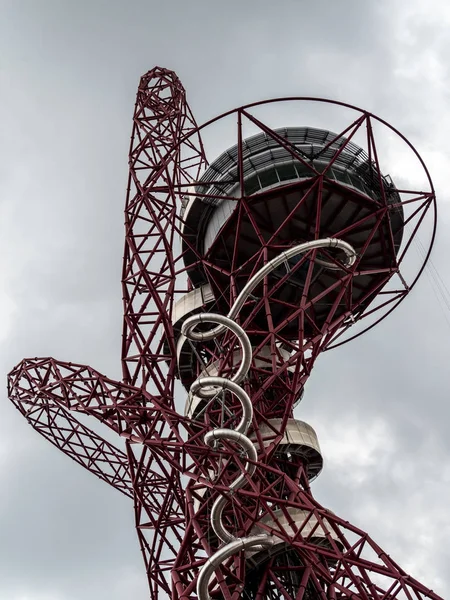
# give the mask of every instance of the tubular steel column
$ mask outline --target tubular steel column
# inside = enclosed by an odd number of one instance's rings
[[[350,327],[367,318],[367,330],[392,311],[414,286],[430,253],[435,231],[435,195],[427,170],[414,148],[396,130],[371,114],[351,106],[320,99],[294,98],[300,109],[306,101],[329,103],[357,114],[338,134],[305,126],[274,129],[254,113],[276,102],[282,114],[282,100],[257,103],[227,113],[198,128],[187,104],[184,89],[174,72],[155,67],[140,80],[133,120],[125,217],[125,247],[122,282],[124,309],[122,354],[123,382],[115,382],[90,367],[45,358],[25,359],[8,375],[9,398],[39,433],[88,470],[134,500],[137,532],[147,572],[151,598],[195,599],[378,600],[439,600],[438,596],[405,573],[368,535],[317,503],[309,486],[322,470],[323,460],[317,436],[310,425],[294,417],[294,408],[303,397],[303,388],[320,353],[342,343]],[[375,132],[384,125],[414,154],[427,182],[425,189],[398,189],[381,167]],[[204,127],[234,117],[237,143],[207,166],[200,134]],[[432,214],[431,242],[423,263],[412,275],[403,268],[406,253],[427,217]],[[76,418],[77,413],[97,419],[125,440],[125,451],[112,445]],[[184,414],[174,393],[176,378],[187,392]],[[243,134],[247,124],[257,133],[248,138]]]

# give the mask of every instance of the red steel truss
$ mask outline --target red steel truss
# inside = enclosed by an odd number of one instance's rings
[[[315,156],[300,151],[288,133],[273,129],[254,114],[261,102],[232,111],[198,128],[186,100],[185,91],[175,73],[156,67],[141,78],[137,95],[129,157],[129,178],[125,212],[125,248],[122,281],[124,309],[122,354],[123,382],[113,381],[90,367],[46,358],[25,359],[8,375],[9,398],[33,427],[60,450],[106,482],[134,500],[136,527],[147,573],[151,599],[238,598],[305,600],[419,600],[439,597],[404,572],[369,536],[322,506],[312,496],[309,483],[321,469],[321,455],[314,442],[287,442],[287,431],[297,423],[305,436],[309,426],[293,420],[293,410],[319,353],[341,343],[350,327],[367,319],[369,329],[403,300],[422,271],[432,245],[415,273],[403,272],[404,259],[418,231],[430,214],[435,217],[435,196],[427,171],[414,149],[396,130],[390,128],[415,155],[429,185],[425,190],[399,189],[383,176],[374,130],[385,122],[364,111],[340,104],[358,115],[338,134],[325,133]],[[263,145],[276,146],[303,175],[249,192],[250,142],[244,138],[245,122],[263,135]],[[236,147],[208,168],[200,134],[205,126],[234,115],[236,123]],[[213,337],[194,340],[182,320],[200,314],[229,316],[234,325],[221,327]],[[202,243],[202,212],[223,202],[234,202],[209,249]],[[125,440],[123,451],[84,425],[87,416],[98,420]],[[201,291],[204,299],[177,321],[178,302]],[[186,413],[181,413],[174,387],[177,377],[190,393]],[[251,358],[236,390],[231,387],[248,343]],[[275,266],[274,259],[295,246],[301,249],[294,260],[290,256]],[[248,294],[246,284],[271,267]],[[350,261],[338,250],[345,245],[354,253]],[[214,390],[208,401],[200,396],[209,384]],[[365,142],[365,163],[354,141]],[[214,507],[222,502],[220,518]],[[206,331],[201,323],[190,328]]]

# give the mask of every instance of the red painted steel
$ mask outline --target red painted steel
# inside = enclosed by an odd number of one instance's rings
[[[134,115],[129,160],[130,170],[125,213],[125,248],[123,270],[124,319],[122,352],[123,382],[113,381],[90,367],[45,358],[25,359],[8,375],[8,391],[13,403],[39,433],[81,465],[134,500],[136,525],[152,598],[195,598],[199,570],[221,545],[211,528],[210,513],[214,499],[223,494],[228,500],[224,513],[225,526],[239,539],[257,533],[275,536],[275,549],[253,553],[241,551],[224,560],[211,581],[208,592],[212,598],[246,598],[408,600],[439,597],[407,574],[365,534],[317,503],[311,493],[306,458],[279,452],[284,432],[318,354],[340,343],[341,336],[357,321],[376,315],[369,329],[403,300],[421,273],[432,245],[414,276],[401,273],[405,254],[427,215],[436,211],[434,191],[425,166],[412,146],[397,131],[373,115],[342,103],[333,103],[356,111],[357,117],[326,145],[335,152],[325,169],[317,169],[284,138],[251,112],[266,103],[257,103],[231,111],[198,128],[186,101],[185,91],[175,73],[156,67],[140,79]],[[347,268],[331,250],[313,250],[264,281],[245,304],[236,320],[252,340],[253,359],[243,387],[250,397],[254,412],[250,434],[259,453],[255,471],[241,489],[228,493],[237,472],[245,471],[245,460],[228,440],[213,449],[204,443],[204,434],[217,426],[233,428],[240,417],[240,405],[233,396],[227,398],[227,413],[221,400],[211,402],[200,415],[181,415],[175,399],[179,330],[172,322],[174,302],[193,288],[192,273],[200,273],[210,285],[216,300],[202,310],[227,314],[242,287],[269,260],[296,242],[284,233],[296,227],[295,216],[308,207],[310,238],[335,237],[357,244],[357,261]],[[244,174],[243,125],[246,120],[263,132],[311,172],[307,178],[246,196]],[[199,181],[207,165],[200,135],[204,127],[234,113],[237,125],[236,193],[214,192]],[[388,199],[374,133],[374,123],[388,126],[417,157],[430,184],[427,190],[398,190],[397,202]],[[237,205],[206,254],[192,242],[194,232],[180,210],[181,202],[203,197],[208,201],[232,197]],[[379,197],[370,201],[357,190],[350,190],[331,177],[332,167],[354,137],[364,132],[372,176],[378,181]],[[219,376],[231,377],[236,368],[237,337],[229,331],[220,335],[217,342],[185,346],[193,361],[180,375],[186,389],[211,364]],[[86,416],[96,419],[124,439],[125,450],[120,450],[83,424]],[[391,224],[393,212],[408,208],[408,226],[398,253]],[[283,216],[277,226],[260,215],[276,194]],[[316,260],[320,257],[341,267],[317,283]],[[324,210],[333,193],[339,200],[332,212]],[[349,217],[335,229],[336,214],[344,212]],[[285,294],[293,279],[301,275],[301,285]],[[274,432],[268,443],[261,435],[262,426]],[[385,285],[396,277],[399,284],[390,290]],[[294,206],[287,201],[287,194],[297,194]],[[298,101],[330,102],[322,99],[294,98]],[[273,418],[281,419],[279,429],[273,430]],[[368,260],[376,244],[377,256]],[[377,297],[383,301],[373,308]]]

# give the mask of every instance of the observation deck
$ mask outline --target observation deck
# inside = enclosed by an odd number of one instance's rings
[[[273,130],[279,139],[262,133],[244,140],[242,154],[244,194],[252,215],[236,210],[240,193],[237,145],[227,150],[207,169],[195,191],[185,202],[182,213],[184,223],[182,230],[184,260],[190,280],[195,288],[209,284],[218,304],[218,311],[227,311],[223,301],[229,286],[229,272],[239,271],[236,277],[239,292],[249,277],[252,266],[252,258],[261,248],[262,243],[267,244],[268,261],[284,247],[315,239],[319,228],[319,237],[338,237],[352,245],[361,256],[360,267],[366,273],[355,277],[350,304],[342,302],[342,310],[349,308],[361,312],[373,298],[365,293],[382,277],[367,272],[396,268],[396,256],[402,240],[403,216],[399,195],[390,177],[380,173],[363,149],[327,130],[302,127]],[[279,300],[294,304],[300,298],[308,265],[306,261],[278,294]],[[315,264],[311,292],[313,296],[328,288],[336,278],[336,274]],[[316,306],[315,321],[319,327],[326,318],[333,296],[328,296],[324,307]],[[195,258],[198,254],[217,267],[212,278]],[[381,211],[387,205],[388,213],[380,227],[375,227]],[[319,190],[317,180],[320,173],[325,174]],[[373,229],[374,234],[367,246],[368,236]],[[320,215],[318,224],[315,216],[319,209]]]
[[[308,297],[315,297],[328,290],[325,297],[310,310],[305,321],[305,336],[311,335],[325,323],[334,302],[339,303],[333,318],[346,314],[358,317],[373,299],[389,271],[396,271],[396,257],[402,241],[404,217],[399,195],[391,178],[380,173],[365,151],[354,143],[327,130],[304,127],[274,129],[273,134],[260,133],[242,141],[242,157],[245,210],[239,211],[240,187],[238,145],[234,146],[222,153],[208,168],[197,185],[184,200],[182,211],[181,239],[184,262],[194,290],[176,302],[173,314],[176,333],[189,315],[204,310],[226,314],[229,308],[230,274],[233,274],[237,294],[244,287],[255,267],[255,259],[265,244],[267,261],[279,254],[282,249],[321,237],[338,237],[351,245],[359,255],[359,272],[353,278],[351,292],[339,299],[339,287],[332,288],[343,272],[323,268],[318,261],[313,265]],[[309,266],[309,260],[296,257],[286,266],[294,271],[271,297],[271,308],[274,327],[286,317],[286,306],[299,306]],[[178,355],[180,371],[191,382],[196,359],[189,348],[180,344]],[[297,339],[299,327],[294,320],[282,332],[285,339]],[[267,330],[264,309],[254,316],[253,329]],[[282,267],[270,275],[272,285],[286,274],[286,269]],[[207,273],[200,257],[216,267]],[[248,309],[244,308],[241,316],[245,319]]]

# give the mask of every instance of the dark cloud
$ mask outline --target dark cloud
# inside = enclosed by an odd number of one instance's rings
[[[428,162],[440,196],[440,225],[433,261],[444,280],[450,282],[448,229],[450,216],[446,176],[449,169],[448,136],[448,8],[436,0],[425,10],[420,2],[366,3],[355,1],[303,3],[296,0],[213,3],[204,1],[55,1],[3,1],[0,34],[1,143],[0,150],[0,309],[4,319],[0,326],[0,371],[5,374],[22,356],[48,355],[89,364],[118,378],[121,324],[120,270],[123,244],[122,219],[132,109],[138,77],[156,63],[177,70],[199,122],[233,106],[263,98],[291,95],[322,95],[362,105],[393,122],[416,144]],[[448,409],[450,329],[430,281],[425,276],[411,296],[387,321],[363,337],[320,358],[297,414],[318,429],[327,467],[313,487],[320,501],[365,530],[405,567],[443,595],[450,584],[447,566],[450,559],[448,501],[450,491]],[[146,597],[144,572],[134,531],[132,503],[54,450],[27,425],[4,397],[0,409],[0,597],[10,600],[95,600]],[[389,149],[389,172],[413,181],[415,174],[401,154]],[[228,144],[223,138],[210,140],[209,147],[218,152]],[[309,118],[288,113],[285,119]]]

